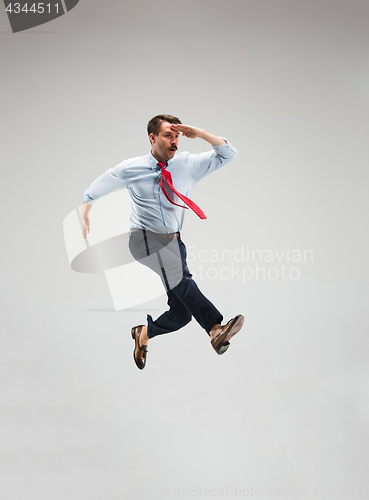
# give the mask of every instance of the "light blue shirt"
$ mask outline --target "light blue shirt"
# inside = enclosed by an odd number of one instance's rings
[[[166,198],[160,187],[160,179],[161,175],[157,160],[150,153],[144,156],[125,160],[107,171],[93,182],[84,194],[84,199],[87,204],[94,204],[103,196],[108,194],[116,189],[127,188],[131,199],[132,212],[130,219],[130,229],[143,229],[158,233],[173,233],[181,230],[183,225],[184,217],[186,210],[170,203]],[[224,145],[214,146],[212,151],[196,154],[185,152],[177,153],[173,158],[169,160],[166,169],[171,173],[173,185],[178,192],[189,198],[198,181],[224,165],[234,158],[237,154],[237,150],[227,141]],[[165,184],[166,191],[174,202],[185,206],[184,202]],[[193,201],[202,208],[200,202]]]

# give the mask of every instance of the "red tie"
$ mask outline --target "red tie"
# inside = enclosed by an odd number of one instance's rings
[[[186,209],[189,207],[202,219],[206,219],[206,217],[202,210],[191,200],[185,196],[180,193],[174,188],[171,175],[165,168],[168,163],[160,162],[159,161],[157,165],[161,167],[161,177],[160,182],[161,188],[164,194],[170,203],[175,205]],[[176,195],[183,201],[189,206],[187,207],[183,206],[176,203],[172,201],[164,187],[163,182],[163,177],[169,186]]]

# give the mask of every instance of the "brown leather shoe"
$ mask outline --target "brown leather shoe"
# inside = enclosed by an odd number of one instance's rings
[[[131,329],[131,333],[132,337],[135,341],[135,347],[133,352],[133,356],[136,364],[139,369],[141,370],[145,367],[146,363],[147,345],[140,346],[139,341],[140,334],[144,325],[141,325],[134,327]]]
[[[230,346],[229,341],[233,336],[239,332],[243,325],[244,321],[244,317],[242,315],[238,315],[232,319],[225,325],[222,328],[218,334],[215,338],[210,341],[214,349],[219,355],[224,354],[229,347]]]

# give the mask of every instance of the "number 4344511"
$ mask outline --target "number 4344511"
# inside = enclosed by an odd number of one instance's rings
[[[22,7],[19,3],[9,3],[7,7],[6,6],[6,11],[10,13],[22,13],[20,12],[29,13],[27,12],[34,13],[51,13],[52,11],[58,13],[59,8],[59,4],[43,3],[34,3],[29,7],[27,3]]]

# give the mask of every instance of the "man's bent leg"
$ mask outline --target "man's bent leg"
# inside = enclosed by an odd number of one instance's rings
[[[192,315],[200,325],[210,336],[210,330],[217,324],[221,324],[223,317],[219,310],[213,305],[211,301],[204,296],[198,287],[195,281],[190,277],[185,277],[176,287],[172,289],[172,293],[185,305]]]
[[[192,315],[200,325],[210,336],[210,330],[217,324],[222,324],[223,316],[210,300],[202,293],[193,279],[187,264],[187,251],[183,242],[179,237],[178,242],[182,261],[183,273],[183,278],[178,285],[173,288],[172,292],[185,307],[189,310]]]
[[[186,248],[180,237],[176,240],[178,243],[174,256],[181,260],[176,264],[176,271],[175,275],[179,276],[178,269],[180,265],[183,278],[179,282],[175,280],[175,286],[168,289],[168,303],[171,307],[169,311],[160,316],[154,323],[148,314],[148,334],[149,338],[162,334],[178,330],[187,324],[193,316],[200,325],[209,335],[212,328],[217,324],[221,324],[223,317],[216,307],[204,296],[193,279],[188,267],[186,259],[187,255]],[[159,252],[163,255],[164,268],[169,271],[168,274],[174,274],[172,271],[173,267],[174,255],[168,250],[174,248],[169,246]]]
[[[149,267],[160,276],[167,291],[170,310],[165,313],[154,322],[148,315],[148,337],[151,338],[157,335],[177,330],[189,322],[192,314],[196,320],[206,331],[209,335],[212,328],[217,324],[221,324],[223,317],[216,307],[204,296],[193,279],[186,261],[187,253],[186,248],[180,237],[167,244],[161,242],[160,235],[155,235],[143,231],[139,234],[135,233],[130,241],[130,248],[133,255],[140,263]]]

